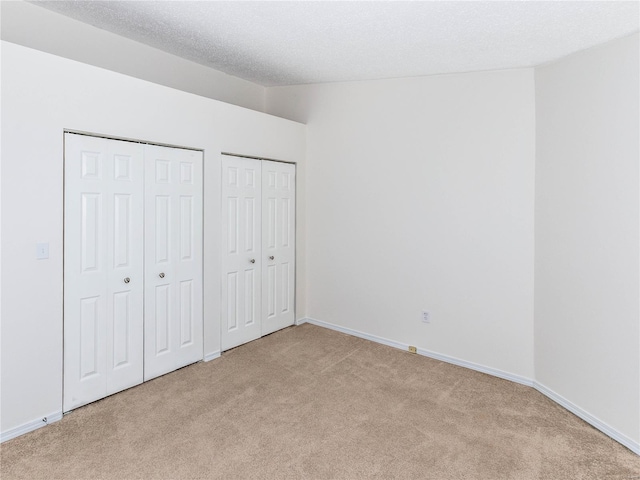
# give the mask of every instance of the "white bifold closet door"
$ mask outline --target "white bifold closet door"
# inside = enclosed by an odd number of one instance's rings
[[[262,325],[261,334],[265,335],[294,324],[295,319],[294,309],[295,287],[295,165],[270,161],[262,161],[262,254],[263,258],[262,281]]]
[[[202,291],[202,152],[115,140],[68,133],[65,137],[64,296],[64,393],[63,408],[65,412],[201,359],[203,338]]]
[[[143,145],[74,134],[65,134],[64,294],[64,393],[63,410],[67,411],[137,384],[143,382],[143,204]]]
[[[203,262],[202,239],[202,152],[182,149],[147,145],[145,149],[146,172],[145,177],[146,216],[145,229],[145,381],[202,359],[203,354],[202,269]]]
[[[222,270],[222,351],[261,337],[261,284],[262,259],[261,250],[261,163],[257,160],[235,157],[223,156],[222,165],[222,239],[223,247]]]
[[[223,156],[222,165],[222,346],[223,351],[253,340],[294,323],[295,255],[295,165],[276,162],[228,156]]]

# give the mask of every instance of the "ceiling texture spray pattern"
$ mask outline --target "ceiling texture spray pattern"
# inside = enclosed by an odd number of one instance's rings
[[[638,31],[640,19],[639,1],[348,1],[37,1],[32,3],[97,27],[244,79],[268,86],[405,77],[534,66],[560,58],[568,54]]]

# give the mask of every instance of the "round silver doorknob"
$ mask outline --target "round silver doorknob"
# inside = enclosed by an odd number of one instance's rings
[[[162,272],[163,273],[159,273],[159,277],[162,278],[166,277],[164,276],[166,275]]]
[[[254,262],[255,264],[255,259],[250,259],[249,262],[253,264]]]
[[[269,256],[269,260],[274,260],[274,256]]]
[[[123,281],[124,281],[125,285],[126,284],[130,283],[130,279],[129,277],[125,277]]]

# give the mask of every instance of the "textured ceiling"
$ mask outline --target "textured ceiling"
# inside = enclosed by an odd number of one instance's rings
[[[38,5],[103,29],[250,81],[267,86],[402,77],[534,66],[639,30],[640,4],[636,1],[423,1],[350,2],[334,1],[265,1],[261,2],[225,1],[33,1]]]

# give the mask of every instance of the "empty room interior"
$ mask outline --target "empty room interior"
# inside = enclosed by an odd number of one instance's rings
[[[640,3],[636,1],[396,2],[23,1],[1,1],[1,286],[0,471],[2,478],[233,478],[640,479]]]

